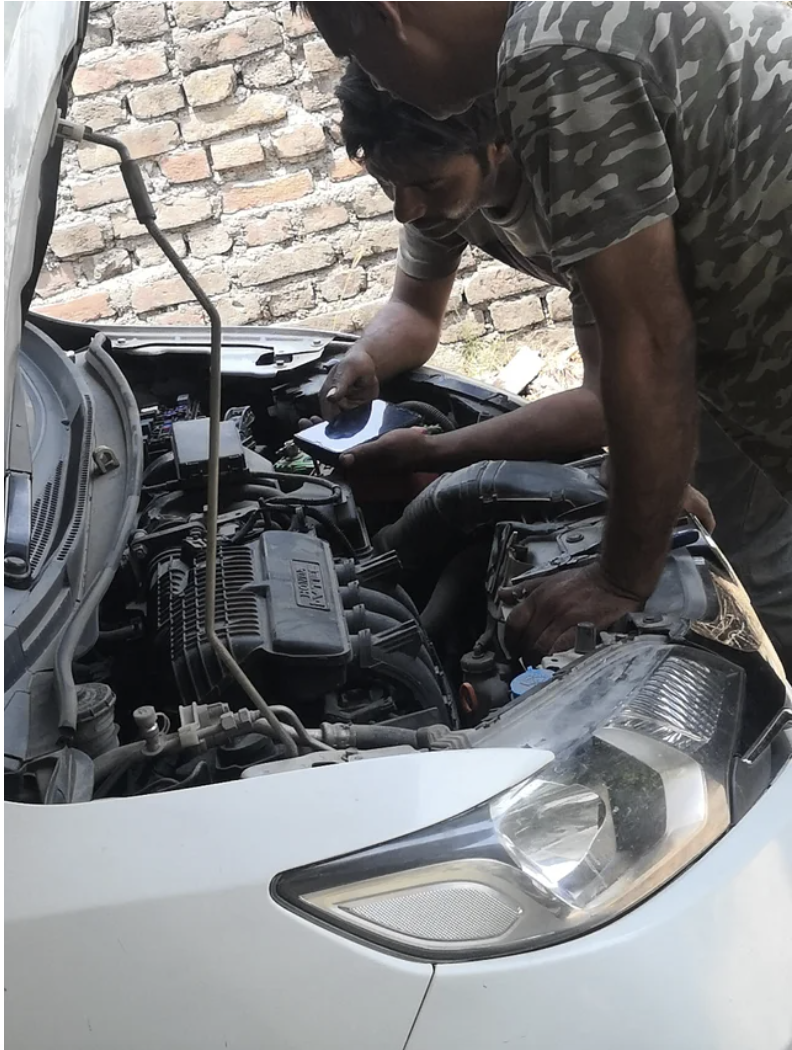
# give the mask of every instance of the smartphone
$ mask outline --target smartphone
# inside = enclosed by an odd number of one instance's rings
[[[368,405],[342,413],[331,422],[318,424],[297,433],[293,439],[298,447],[318,461],[330,465],[335,465],[341,455],[361,445],[375,440],[394,430],[422,425],[422,419],[413,412],[381,400],[375,400]]]

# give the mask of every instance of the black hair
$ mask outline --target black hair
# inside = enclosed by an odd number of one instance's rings
[[[336,56],[342,58],[350,57],[345,47],[350,28],[356,19],[360,18],[360,4],[350,3],[334,3],[298,2],[291,1],[290,8],[292,14],[298,14],[312,22]]]
[[[499,144],[504,140],[498,126],[493,95],[478,98],[463,114],[439,120],[375,87],[370,78],[354,60],[350,60],[336,91],[342,112],[341,133],[349,158],[381,167],[389,167],[403,163],[406,158],[440,158],[470,154],[476,157],[485,173],[488,167],[487,148],[490,144]]]

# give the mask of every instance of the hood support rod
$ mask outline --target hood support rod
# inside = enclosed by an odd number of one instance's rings
[[[211,646],[217,657],[264,718],[290,757],[297,757],[299,752],[293,737],[261,695],[219,635],[216,620],[218,524],[219,508],[219,463],[222,377],[221,369],[222,339],[222,325],[218,311],[189,269],[179,257],[156,223],[156,213],[144,183],[141,171],[124,144],[118,139],[95,132],[88,127],[61,120],[56,132],[74,141],[86,141],[111,148],[119,155],[121,173],[138,221],[142,224],[194,296],[209,318],[210,331],[209,463],[206,520],[207,528],[205,610],[205,631]],[[74,729],[70,717],[61,728],[67,731]]]

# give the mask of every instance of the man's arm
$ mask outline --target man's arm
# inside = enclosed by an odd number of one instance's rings
[[[668,218],[581,262],[576,270],[599,327],[601,343],[601,391],[609,437],[611,465],[610,504],[601,559],[596,563],[526,586],[517,594],[503,592],[504,600],[524,599],[508,617],[506,632],[509,649],[522,655],[567,648],[573,643],[575,625],[586,620],[599,628],[609,627],[627,612],[636,610],[653,591],[665,562],[671,531],[680,510],[695,456],[697,411],[695,375],[695,326],[678,274],[673,223]]]
[[[601,393],[609,436],[611,463],[611,500],[602,560],[603,572],[616,588],[641,600],[650,595],[663,568],[670,536],[695,459],[698,405],[695,378],[695,325],[678,273],[674,225],[668,218],[578,264],[577,273],[598,325],[601,343]]]
[[[584,378],[580,387],[542,398],[524,407],[490,420],[440,435],[428,435],[415,431],[397,431],[378,441],[362,447],[345,460],[345,466],[363,470],[407,470],[445,472],[487,459],[515,459],[522,460],[559,459],[603,445],[606,441],[604,416],[599,396],[599,343],[596,326],[576,327],[575,334],[584,367]]]
[[[377,396],[380,383],[392,377],[425,364],[436,348],[444,315],[456,273],[437,279],[419,280],[409,276],[397,265],[393,290],[390,299],[366,327],[360,338],[330,373],[321,392],[322,411],[326,418],[331,418],[339,412],[368,403]]]

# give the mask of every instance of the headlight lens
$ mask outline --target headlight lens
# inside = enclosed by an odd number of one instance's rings
[[[523,706],[522,741],[554,751],[556,756],[532,777],[477,808],[436,826],[357,853],[285,873],[275,881],[274,895],[302,912],[363,939],[406,956],[439,961],[488,957],[528,950],[575,937],[615,919],[678,874],[726,831],[729,823],[727,784],[743,690],[742,671],[710,653],[649,640],[608,650],[577,665],[560,681],[549,684]],[[568,723],[555,746],[547,734],[568,701],[571,710],[587,693],[598,719],[571,740]]]

